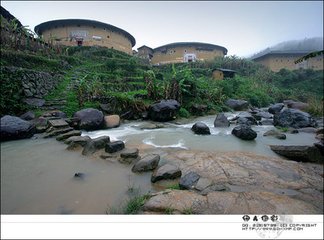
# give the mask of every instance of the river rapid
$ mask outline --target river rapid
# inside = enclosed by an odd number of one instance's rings
[[[121,164],[117,161],[103,160],[96,156],[88,157],[82,155],[80,151],[68,151],[65,144],[54,139],[44,139],[41,135],[37,135],[31,139],[12,141],[1,143],[1,214],[104,214],[108,212],[112,213],[123,205],[129,197],[135,194],[142,194],[162,190],[167,186],[175,183],[175,181],[168,181],[152,184],[150,180],[151,172],[136,174],[131,171],[132,165]],[[184,124],[178,123],[165,123],[164,128],[154,129],[141,129],[142,125],[148,123],[144,121],[132,121],[121,124],[119,128],[89,132],[83,132],[82,135],[94,138],[106,135],[110,136],[111,140],[121,140],[125,142],[126,147],[139,147],[141,157],[147,153],[158,153],[162,156],[159,164],[163,164],[163,154],[169,151],[175,151],[182,149],[218,152],[228,152],[232,151],[257,153],[266,156],[278,156],[269,148],[269,144],[300,145],[311,145],[316,142],[315,135],[309,133],[287,134],[287,140],[281,140],[271,137],[263,137],[263,133],[275,127],[271,126],[252,126],[259,136],[253,141],[243,141],[230,134],[235,124],[227,128],[213,128],[215,115],[193,119]],[[194,123],[201,120],[210,127],[211,135],[195,135],[190,129]],[[84,179],[74,179],[74,174],[78,172],[84,173]],[[230,118],[238,113],[229,113],[225,115]]]

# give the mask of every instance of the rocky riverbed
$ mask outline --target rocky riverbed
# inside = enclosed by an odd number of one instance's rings
[[[306,113],[297,110],[279,109],[275,105],[268,111],[258,111],[223,113],[217,116],[208,116],[184,121],[173,121],[161,123],[149,121],[120,121],[119,116],[104,116],[96,110],[86,110],[79,115],[86,113],[82,121],[66,118],[63,113],[57,112],[26,122],[14,117],[7,117],[0,119],[5,131],[0,133],[9,139],[18,139],[22,136],[30,136],[37,132],[32,138],[5,142],[1,144],[1,180],[2,213],[55,213],[65,214],[76,213],[111,213],[113,209],[118,208],[134,195],[147,194],[146,202],[140,210],[140,214],[163,214],[167,213],[182,214],[240,214],[244,213],[257,214],[269,213],[274,214],[321,214],[323,210],[323,155],[322,151],[323,127]],[[284,131],[271,125],[261,125],[264,120],[273,120],[271,112],[275,113],[274,120]],[[16,133],[21,127],[21,135]],[[85,129],[79,128],[84,125]]]

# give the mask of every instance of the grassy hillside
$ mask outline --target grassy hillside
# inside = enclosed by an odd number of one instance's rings
[[[9,49],[1,49],[1,68],[14,66],[23,71],[40,71],[60,74],[61,80],[57,87],[45,97],[48,102],[63,98],[64,102],[61,110],[65,111],[70,117],[77,110],[87,107],[93,107],[98,108],[100,103],[109,104],[113,113],[121,114],[132,112],[135,118],[152,103],[158,100],[170,98],[178,100],[182,105],[180,116],[185,117],[195,113],[194,106],[204,106],[204,114],[228,110],[223,103],[227,98],[236,98],[248,100],[253,106],[262,107],[286,99],[298,100],[311,103],[313,113],[321,116],[323,107],[323,71],[303,70],[290,71],[284,70],[274,73],[249,60],[232,57],[218,58],[213,61],[207,62],[185,63],[153,67],[143,64],[140,59],[136,58],[115,50],[97,47],[70,47],[65,49],[59,54],[49,54],[13,51]],[[9,75],[1,70],[1,85],[3,93],[0,100],[1,114],[20,114],[30,108],[22,102],[23,95],[19,91],[19,75]],[[211,78],[212,70],[216,67],[229,68],[237,71],[235,78],[216,81]],[[10,94],[14,96],[9,99]]]

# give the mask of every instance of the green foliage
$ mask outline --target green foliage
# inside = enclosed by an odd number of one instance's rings
[[[20,71],[15,71],[14,73],[10,73],[7,71],[5,71],[1,66],[0,77],[1,92],[0,97],[0,116],[8,114],[22,114],[27,108],[26,103],[25,105],[22,101],[23,96],[24,97],[22,90],[21,74],[24,72]]]
[[[180,187],[178,183],[174,184],[171,185],[166,187],[166,189],[179,190],[180,190]]]
[[[185,118],[189,118],[191,115],[185,108],[181,107],[178,114],[180,116],[178,117]]]
[[[141,196],[136,196],[132,198],[127,202],[124,212],[126,214],[137,214],[142,207],[149,198],[150,198],[149,195],[143,195]]]
[[[183,209],[182,213],[186,215],[190,215],[193,214],[193,209],[190,207],[188,208]]]

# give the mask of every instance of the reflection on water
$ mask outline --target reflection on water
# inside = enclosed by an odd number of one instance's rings
[[[104,214],[109,206],[118,206],[127,199],[129,189],[140,188],[141,194],[150,191],[161,190],[163,183],[150,184],[151,172],[136,174],[131,172],[131,166],[95,158],[83,157],[80,152],[65,151],[66,145],[53,139],[45,139],[41,138],[15,141],[1,143],[1,214],[44,214],[48,213],[55,214]],[[141,122],[130,122],[115,129],[87,132],[83,132],[83,135],[87,135],[93,138],[105,135],[110,136],[111,140],[122,140],[126,142],[126,146],[146,146],[150,148],[157,147],[167,150],[166,148],[178,148],[194,150],[217,151],[247,151],[272,156],[277,155],[269,149],[269,144],[311,144],[316,141],[313,134],[302,133],[296,134],[287,134],[287,140],[280,140],[270,137],[262,137],[263,133],[274,127],[268,126],[256,126],[252,128],[258,132],[258,137],[253,141],[243,141],[231,135],[232,126],[228,128],[213,128],[214,115],[211,117],[202,117],[188,124],[179,125],[170,123],[168,128],[149,130],[142,130],[138,128]],[[196,121],[201,121],[207,124],[211,129],[211,135],[204,136],[194,135],[190,128]],[[83,179],[77,179],[72,176],[78,172],[85,174]]]

